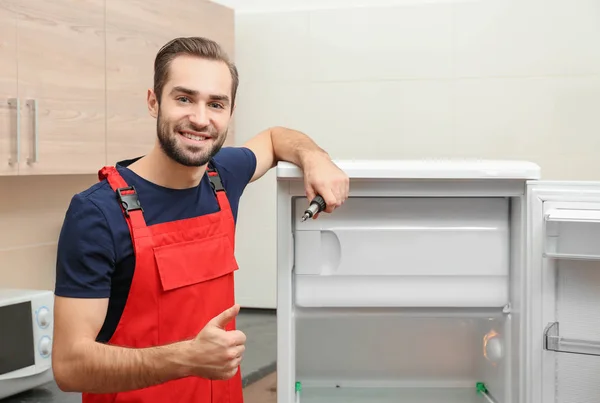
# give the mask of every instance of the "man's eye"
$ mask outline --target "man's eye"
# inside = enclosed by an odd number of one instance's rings
[[[189,100],[189,98],[185,97],[178,97],[177,100],[181,102],[188,102]]]

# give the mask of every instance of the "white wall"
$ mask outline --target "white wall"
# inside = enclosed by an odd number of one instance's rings
[[[542,166],[544,179],[600,179],[600,63],[600,0],[361,1],[371,7],[355,7],[360,1],[335,1],[265,0],[219,0],[236,7],[236,58],[241,74],[236,136],[238,145],[267,126],[283,125],[307,132],[335,158],[511,158],[533,160]],[[238,299],[244,306],[275,307],[276,287],[275,181],[273,173],[249,187],[242,201],[238,229],[237,253],[242,269],[238,274]],[[256,209],[262,202],[271,209],[261,215]]]

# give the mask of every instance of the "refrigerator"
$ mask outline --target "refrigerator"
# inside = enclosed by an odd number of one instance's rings
[[[277,403],[600,403],[600,183],[541,180],[541,167],[529,161],[465,160],[335,160],[336,164],[350,177],[349,199],[331,214],[321,213],[317,219],[300,220],[308,205],[302,170],[286,161],[277,165]]]

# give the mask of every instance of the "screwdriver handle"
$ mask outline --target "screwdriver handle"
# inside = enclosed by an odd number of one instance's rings
[[[306,221],[305,220],[313,217],[313,216],[326,209],[326,204],[322,196],[318,195],[310,202],[310,206],[306,209],[302,218],[302,221]]]
[[[315,214],[322,211],[326,209],[326,204],[322,196],[318,195],[311,201],[311,205],[317,204],[318,205],[318,209]]]

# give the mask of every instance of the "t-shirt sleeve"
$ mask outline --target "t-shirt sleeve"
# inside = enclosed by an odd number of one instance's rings
[[[59,296],[83,298],[106,298],[110,296],[110,290],[111,276],[115,266],[115,258],[114,243],[108,223],[102,211],[88,198],[78,194],[73,197],[66,213],[63,225],[59,236],[57,254],[55,294]]]
[[[251,180],[255,172],[257,164],[256,156],[249,148],[243,147],[227,147],[222,149],[215,159],[220,168],[224,169],[228,180],[236,189],[237,191],[241,192]]]

